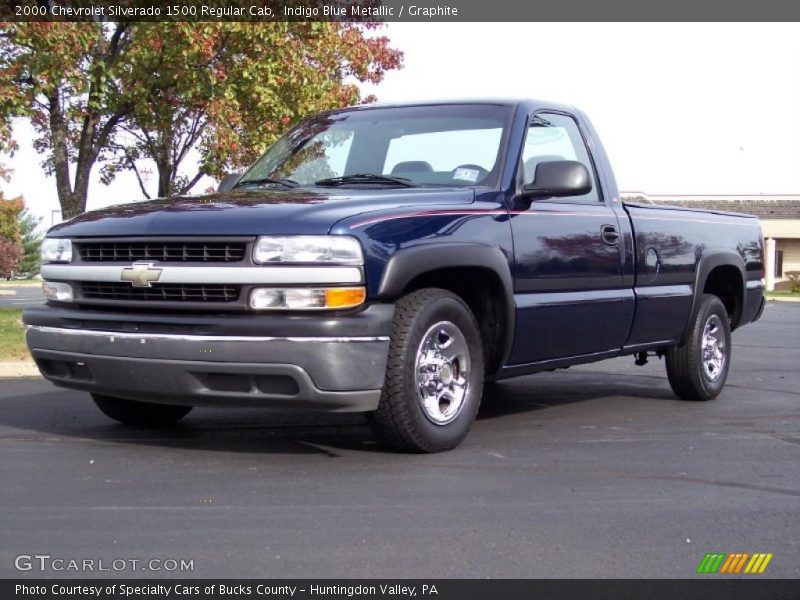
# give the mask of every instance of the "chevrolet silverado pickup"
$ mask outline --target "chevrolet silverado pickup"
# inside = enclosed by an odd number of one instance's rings
[[[246,172],[225,177],[215,193],[124,204],[87,213],[52,228],[42,243],[44,305],[24,312],[27,343],[42,374],[56,385],[88,391],[105,415],[132,426],[161,426],[177,421],[195,406],[300,407],[365,413],[379,441],[404,451],[433,452],[454,448],[464,439],[479,409],[484,383],[625,355],[643,364],[649,356],[664,357],[669,382],[678,398],[707,401],[721,394],[731,363],[731,331],[757,319],[763,309],[763,241],[758,220],[746,215],[621,202],[611,166],[592,124],[580,110],[548,102],[489,100],[353,107],[314,116],[295,125]]]

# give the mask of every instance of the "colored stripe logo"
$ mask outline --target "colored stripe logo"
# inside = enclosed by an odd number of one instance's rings
[[[773,557],[773,553],[707,553],[702,560],[697,569],[696,572],[700,574],[762,574]]]

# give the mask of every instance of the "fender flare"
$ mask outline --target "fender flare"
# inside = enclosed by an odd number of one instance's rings
[[[746,274],[744,261],[740,255],[732,250],[724,249],[706,251],[700,258],[696,269],[690,318],[681,337],[681,344],[684,343],[690,329],[691,324],[701,303],[705,285],[709,275],[714,268],[722,266],[732,266],[738,269],[742,283],[741,295],[743,302],[745,298]],[[737,324],[742,315],[732,315],[734,328]]]
[[[506,363],[510,354],[514,338],[516,309],[515,305],[513,279],[508,259],[499,247],[480,243],[437,243],[420,245],[398,251],[390,257],[384,269],[378,290],[378,297],[384,299],[396,299],[413,279],[428,272],[446,268],[480,268],[488,270],[495,274],[501,283],[506,315],[506,325],[502,340],[502,352],[500,368]]]

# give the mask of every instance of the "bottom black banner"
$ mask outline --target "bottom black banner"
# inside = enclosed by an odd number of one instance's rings
[[[93,599],[144,599],[148,600],[198,598],[237,600],[335,600],[356,598],[366,600],[404,600],[412,598],[439,600],[506,599],[603,599],[626,600],[639,598],[651,600],[676,598],[685,599],[771,599],[800,600],[800,580],[757,579],[741,580],[726,579],[670,580],[312,580],[101,580],[32,580],[0,580],[0,596],[3,600],[18,599],[54,600]]]

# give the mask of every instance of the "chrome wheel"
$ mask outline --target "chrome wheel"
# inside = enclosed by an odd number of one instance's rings
[[[721,321],[719,316],[712,314],[707,320],[704,327],[701,345],[703,370],[706,377],[709,381],[716,381],[722,372],[726,361],[725,335],[723,330]]]
[[[456,418],[464,405],[467,392],[470,366],[470,358],[469,347],[463,334],[457,326],[447,320],[435,324],[425,333],[417,351],[416,360],[415,381],[419,401],[425,415],[435,425],[446,425]]]

